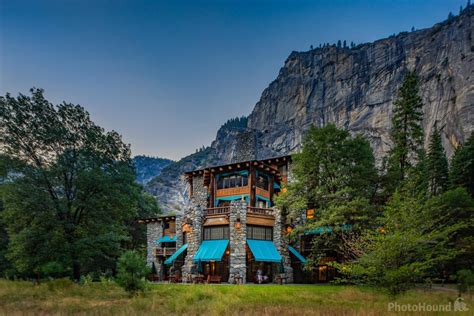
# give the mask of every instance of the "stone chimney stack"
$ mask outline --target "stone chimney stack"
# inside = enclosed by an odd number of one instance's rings
[[[253,131],[246,131],[239,133],[236,137],[236,141],[235,150],[232,158],[232,162],[239,162],[253,160],[257,160],[257,134]]]

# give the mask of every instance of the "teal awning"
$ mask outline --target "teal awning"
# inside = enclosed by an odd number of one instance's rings
[[[179,248],[175,253],[166,260],[165,260],[164,264],[167,265],[171,265],[178,256],[180,255],[187,249],[188,245],[189,244],[185,244]]]
[[[264,197],[260,195],[256,195],[256,198],[267,202],[270,202],[270,199]]]
[[[294,255],[304,264],[306,264],[307,260],[293,247],[292,246],[288,246],[289,251]]]
[[[332,233],[333,231],[333,229],[327,226],[320,226],[322,227],[317,227],[312,229],[306,230],[305,230],[304,234],[307,235],[319,235],[327,233]],[[346,231],[350,230],[351,229],[351,225],[349,224],[344,224],[340,225],[341,230]]]
[[[157,243],[174,242],[176,242],[177,238],[176,239],[176,235],[171,238],[167,235],[165,236],[164,236],[157,240]]]
[[[241,200],[242,198],[247,199],[248,195],[238,195],[234,196],[220,197],[216,198],[216,200],[226,201]]]
[[[254,255],[256,261],[271,262],[281,262],[282,259],[278,251],[272,241],[260,240],[252,240],[248,239],[247,242],[253,255]]]
[[[273,188],[276,189],[281,189],[280,185],[276,182],[273,183]]]
[[[204,240],[201,244],[193,259],[194,262],[201,261],[221,261],[229,242],[229,240]]]

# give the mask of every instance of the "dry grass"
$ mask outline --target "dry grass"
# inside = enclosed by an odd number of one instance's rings
[[[388,315],[387,306],[393,299],[375,289],[346,286],[316,285],[297,286],[259,285],[236,286],[224,285],[151,285],[148,292],[131,298],[120,288],[114,284],[95,283],[86,285],[78,285],[66,280],[59,280],[35,286],[29,282],[0,280],[0,315],[170,315],[323,315]],[[419,302],[430,304],[447,304],[456,298],[456,293],[445,291],[433,291],[413,290],[395,299],[400,304],[415,304]],[[474,310],[473,300],[466,299],[466,304]]]

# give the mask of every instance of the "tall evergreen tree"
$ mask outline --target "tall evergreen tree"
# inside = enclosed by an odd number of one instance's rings
[[[441,135],[439,131],[435,125],[430,141],[426,164],[426,173],[428,184],[428,189],[430,194],[435,196],[440,194],[444,192],[447,188],[448,184],[448,163],[444,149],[442,145],[441,139]]]
[[[392,122],[391,137],[393,142],[393,146],[389,153],[388,170],[388,174],[391,191],[406,178],[408,172],[417,162],[422,148],[423,136],[422,122],[423,114],[422,109],[423,105],[421,97],[419,95],[419,83],[417,75],[413,72],[408,72],[398,92],[397,100],[394,102],[394,106]]]
[[[467,141],[456,150],[451,162],[451,167],[449,175],[449,182],[451,188],[459,187],[463,187],[467,189],[471,196],[474,197],[474,133],[472,133]]]

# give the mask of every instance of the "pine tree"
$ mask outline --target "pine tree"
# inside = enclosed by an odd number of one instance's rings
[[[343,47],[346,48],[347,47],[347,43],[345,39],[343,42]]]
[[[341,40],[338,40],[337,45],[338,48],[341,48]]]
[[[388,174],[391,184],[390,192],[402,181],[406,178],[408,171],[415,165],[418,160],[423,140],[423,130],[421,125],[423,114],[422,109],[423,105],[421,97],[419,95],[419,84],[417,75],[413,72],[408,72],[398,92],[397,100],[394,103],[391,134],[391,138],[393,142],[393,146],[389,153]]]
[[[448,163],[444,149],[442,145],[441,139],[441,135],[439,131],[436,126],[435,127],[431,136],[428,152],[426,164],[426,173],[428,184],[428,189],[430,194],[434,196],[438,195],[442,193],[447,189],[448,183]]]
[[[451,162],[451,167],[449,175],[449,182],[451,188],[462,187],[466,188],[470,194],[474,197],[474,132],[465,143],[456,150]]]

